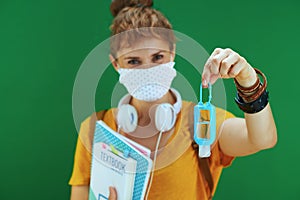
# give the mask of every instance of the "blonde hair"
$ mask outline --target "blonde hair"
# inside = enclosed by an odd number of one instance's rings
[[[163,40],[169,42],[170,50],[173,50],[174,45],[175,41],[175,37],[172,28],[172,26],[166,17],[160,12],[156,9],[152,8],[153,2],[152,0],[114,0],[111,5],[110,8],[112,15],[115,17],[110,27],[112,36],[115,36],[111,38],[111,54],[115,57],[116,53],[121,47],[128,46],[134,42],[142,38],[151,37],[155,37]],[[116,37],[117,34],[121,35],[120,37]]]

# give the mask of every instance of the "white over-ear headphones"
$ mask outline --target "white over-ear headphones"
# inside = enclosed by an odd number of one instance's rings
[[[160,131],[164,131],[162,132],[168,131],[173,127],[176,121],[177,114],[179,113],[182,105],[182,102],[181,97],[178,91],[173,88],[171,88],[171,92],[175,95],[176,99],[176,101],[174,105],[172,105],[168,103],[163,103],[158,105],[155,111],[155,125],[157,130]],[[136,109],[131,105],[130,106],[129,102],[131,98],[130,94],[127,94],[120,100],[118,105],[117,122],[119,128],[128,133],[133,132],[137,127],[138,121],[138,117]]]

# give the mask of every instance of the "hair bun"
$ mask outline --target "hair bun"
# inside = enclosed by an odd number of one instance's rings
[[[153,1],[151,0],[112,0],[112,2],[110,8],[111,12],[114,17],[117,16],[117,15],[123,8],[128,7],[152,7],[153,5]]]

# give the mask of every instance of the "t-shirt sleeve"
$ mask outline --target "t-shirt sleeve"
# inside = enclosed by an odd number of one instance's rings
[[[69,181],[69,185],[89,185],[90,179],[90,169],[91,157],[91,153],[87,151],[86,147],[83,144],[80,138],[81,137],[78,137],[76,149],[74,159],[74,163],[72,175]]]
[[[92,115],[83,121],[81,124],[76,147],[74,158],[73,172],[69,181],[69,185],[89,185],[90,181],[91,155],[93,132],[94,132],[96,115]]]
[[[215,158],[219,160],[219,164],[224,167],[227,167],[231,165],[235,157],[224,154],[220,148],[219,142],[218,141],[216,146],[215,146],[214,150],[218,152],[217,154],[218,156],[219,157]]]

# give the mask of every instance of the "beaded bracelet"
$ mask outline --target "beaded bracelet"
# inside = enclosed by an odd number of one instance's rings
[[[234,81],[237,88],[239,95],[243,98],[245,102],[251,102],[257,99],[263,93],[267,86],[267,80],[265,75],[258,69],[254,68],[255,72],[263,77],[263,83],[261,83],[259,78],[257,74],[257,81],[253,86],[249,87],[244,87],[239,84],[235,78]]]
[[[235,100],[238,105],[240,109],[247,113],[255,113],[261,111],[268,103],[269,93],[266,89],[267,85],[267,80],[265,75],[259,70],[255,68],[254,68],[257,74],[261,75],[263,78],[263,83],[261,83],[259,78],[257,75],[257,80],[253,86],[247,88],[242,86],[238,83],[236,79],[234,79],[237,89],[237,96]]]

